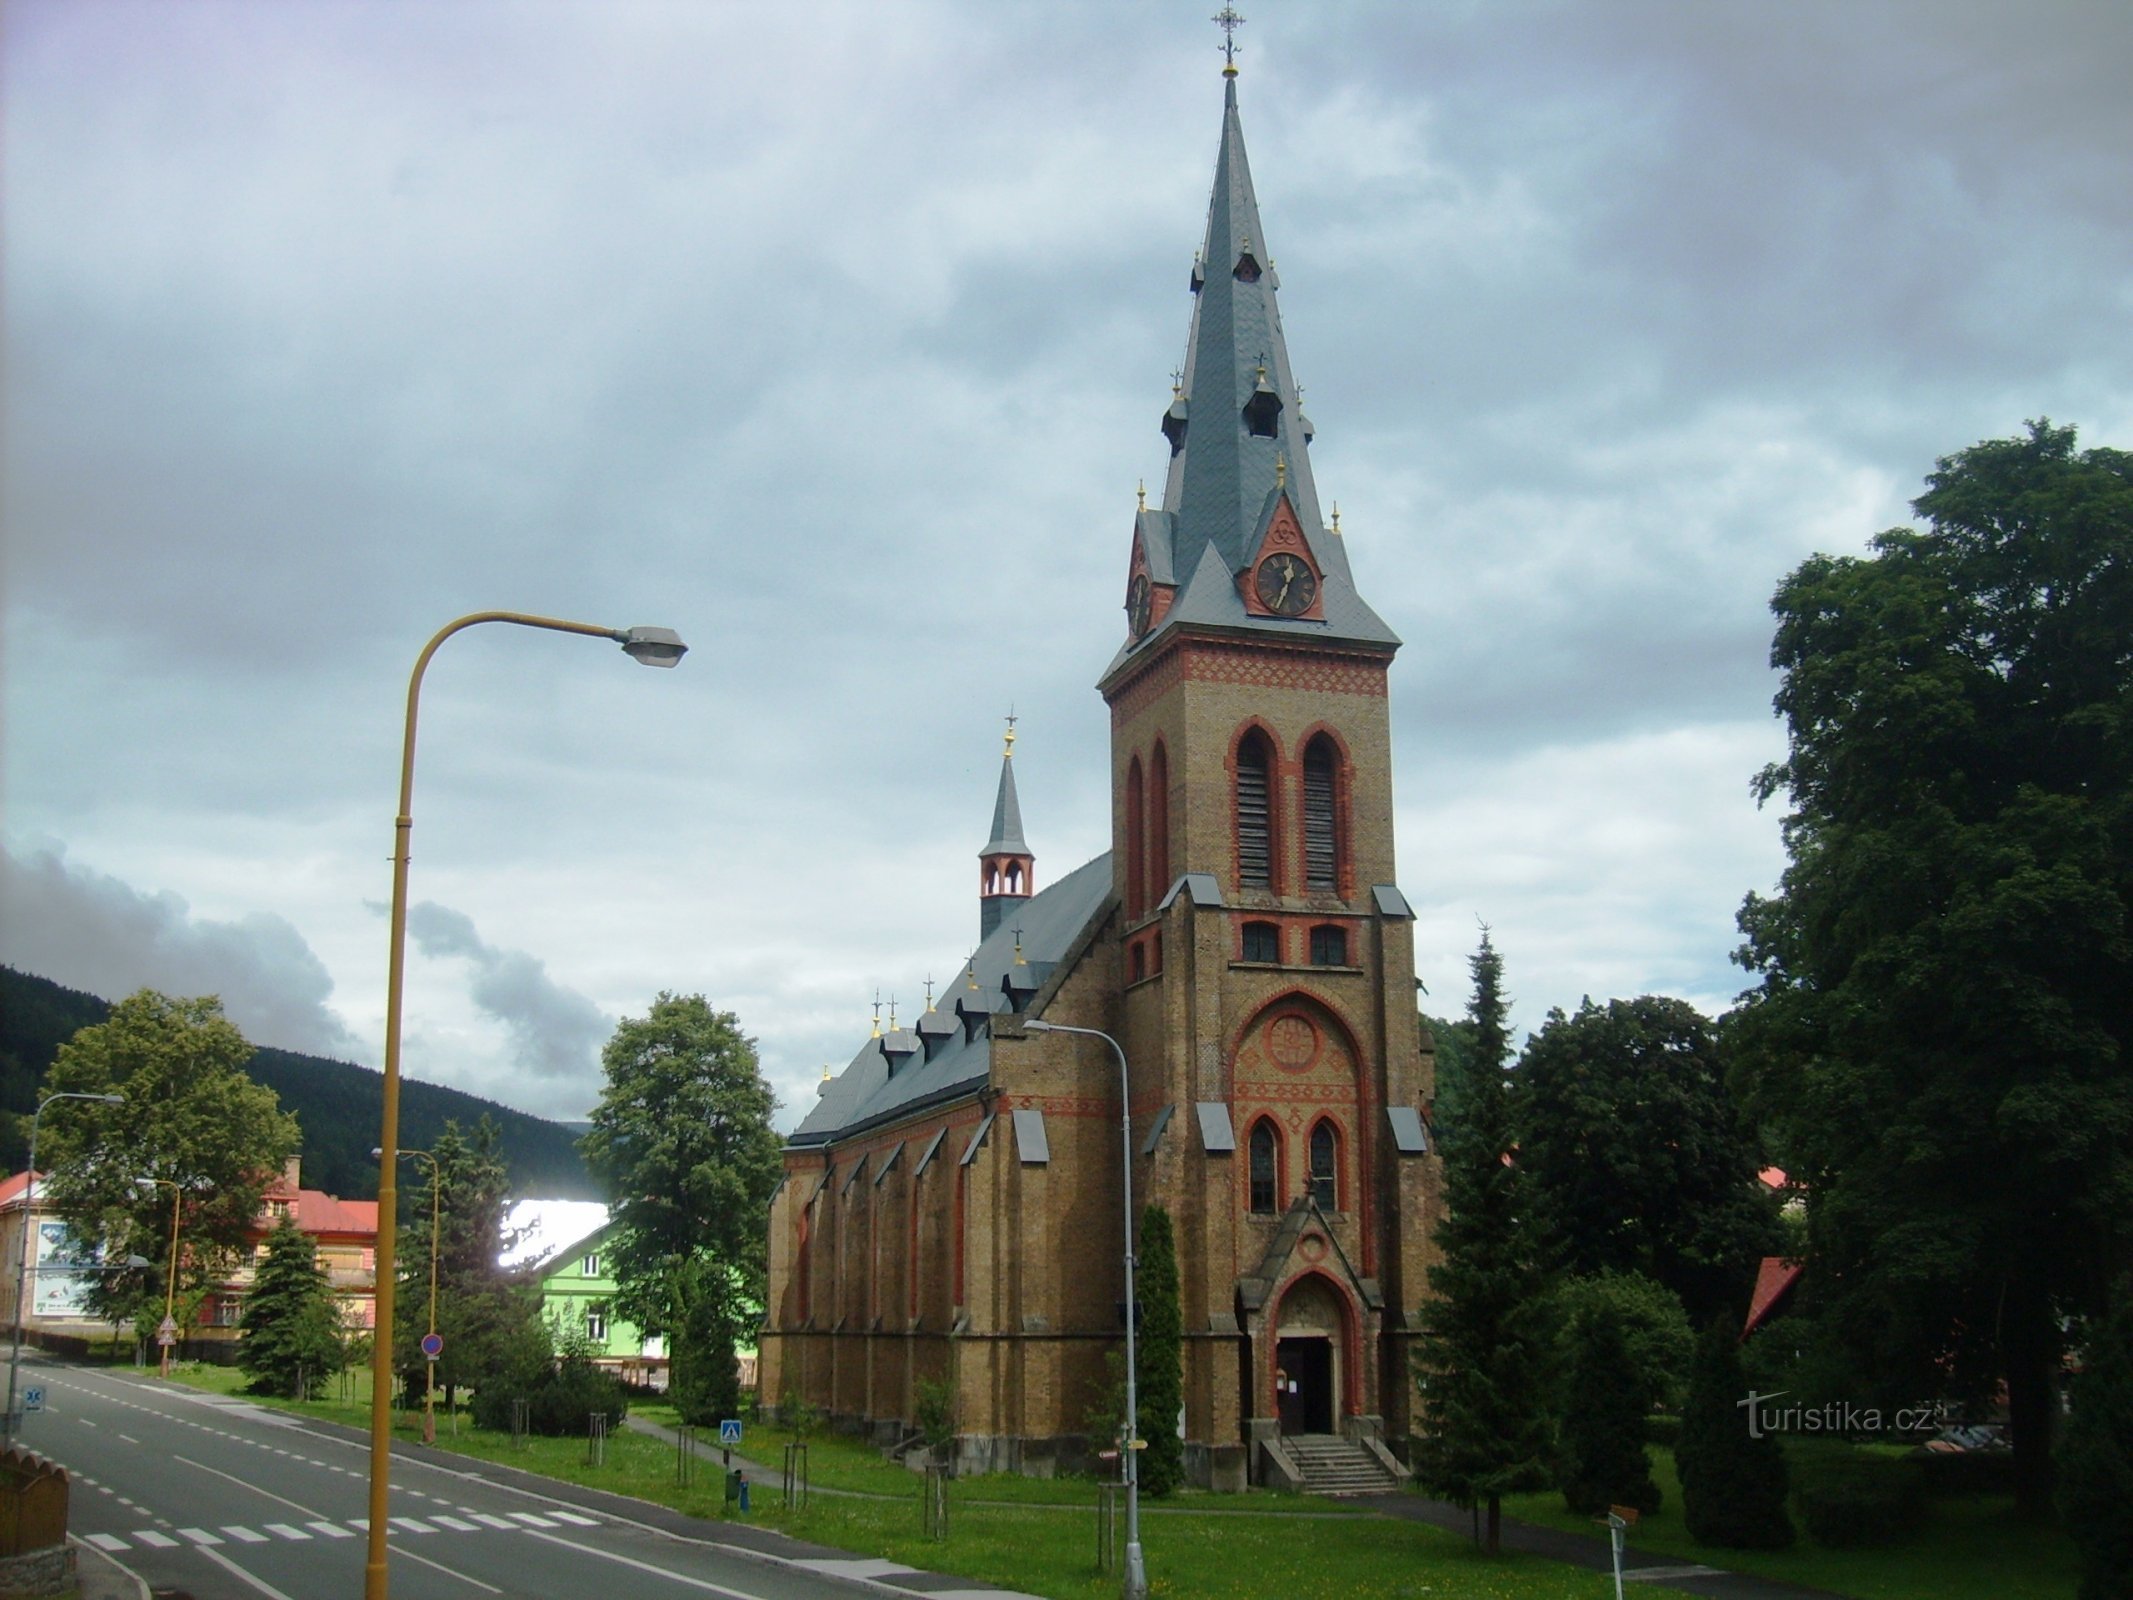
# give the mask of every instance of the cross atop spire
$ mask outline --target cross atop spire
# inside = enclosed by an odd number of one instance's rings
[[[1224,77],[1234,78],[1237,73],[1235,58],[1237,47],[1235,37],[1236,30],[1247,20],[1236,11],[1233,5],[1225,4],[1224,8],[1212,18],[1225,35],[1222,50],[1225,57]]]

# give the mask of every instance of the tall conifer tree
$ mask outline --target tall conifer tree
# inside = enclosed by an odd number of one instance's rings
[[[1423,1428],[1416,1455],[1417,1478],[1428,1491],[1468,1507],[1486,1506],[1483,1547],[1493,1554],[1500,1546],[1500,1496],[1548,1485],[1553,1457],[1549,1412],[1551,1331],[1547,1282],[1528,1232],[1518,1170],[1512,1161],[1511,1083],[1503,1068],[1510,1053],[1500,957],[1484,927],[1480,948],[1470,961],[1475,989],[1468,1009],[1473,1049],[1455,1070],[1466,1075],[1454,1097],[1461,1114],[1439,1130],[1445,1165],[1448,1215],[1436,1234],[1444,1259],[1430,1272],[1431,1299],[1420,1308],[1417,1365]]]
[[[1139,1232],[1136,1288],[1142,1309],[1137,1348],[1139,1432],[1147,1445],[1138,1468],[1142,1488],[1152,1495],[1168,1495],[1183,1484],[1182,1443],[1178,1436],[1178,1418],[1182,1403],[1182,1324],[1178,1267],[1171,1218],[1161,1206],[1149,1205],[1143,1215]]]

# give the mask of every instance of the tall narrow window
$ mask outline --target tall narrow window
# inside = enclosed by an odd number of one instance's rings
[[[1271,753],[1264,735],[1255,730],[1247,734],[1238,746],[1236,756],[1236,825],[1239,883],[1242,888],[1272,888]]]
[[[1310,931],[1310,957],[1312,965],[1325,966],[1346,966],[1350,964],[1346,929],[1338,925],[1327,924],[1313,927]]]
[[[1309,1145],[1311,1196],[1322,1209],[1332,1211],[1338,1209],[1338,1138],[1332,1123],[1323,1119],[1312,1129]]]
[[[1312,891],[1336,892],[1339,887],[1339,863],[1340,845],[1337,809],[1337,751],[1331,739],[1322,734],[1312,740],[1305,750],[1303,768],[1302,810],[1306,888]]]
[[[1253,1128],[1249,1145],[1250,1211],[1254,1214],[1270,1215],[1278,1209],[1278,1141],[1271,1123],[1262,1119]]]
[[[1129,762],[1125,796],[1126,878],[1123,895],[1128,919],[1137,919],[1145,907],[1145,811],[1142,766],[1137,755]]]
[[[1153,750],[1149,771],[1148,816],[1148,891],[1152,899],[1159,897],[1170,888],[1169,821],[1168,815],[1169,781],[1166,747],[1159,740]]]

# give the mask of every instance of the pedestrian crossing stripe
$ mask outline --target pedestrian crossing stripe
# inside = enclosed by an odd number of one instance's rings
[[[274,1539],[291,1542],[308,1542],[316,1536],[332,1539],[350,1539],[367,1529],[367,1519],[357,1518],[343,1524],[325,1520],[311,1521],[300,1527],[285,1523],[263,1524],[263,1531],[244,1525],[225,1525],[217,1532],[201,1527],[178,1528],[175,1537],[154,1529],[140,1529],[121,1534],[100,1532],[83,1535],[85,1541],[111,1554],[134,1548],[165,1549],[187,1544],[205,1549],[232,1541],[247,1545],[272,1543]],[[516,1532],[526,1527],[548,1529],[563,1524],[581,1527],[600,1527],[600,1519],[576,1512],[550,1509],[542,1513],[514,1512],[507,1516],[464,1509],[466,1517],[432,1513],[426,1520],[404,1515],[387,1519],[392,1530],[410,1534],[432,1534],[442,1529],[471,1533],[491,1529]]]

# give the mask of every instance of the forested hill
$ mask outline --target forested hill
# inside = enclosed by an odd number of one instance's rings
[[[273,1089],[302,1127],[303,1184],[347,1198],[374,1198],[377,1174],[369,1152],[377,1145],[382,1094],[381,1073],[353,1064],[263,1046],[248,1065],[249,1076]],[[574,1130],[457,1090],[406,1079],[402,1082],[400,1140],[403,1148],[427,1147],[450,1119],[470,1129],[486,1114],[499,1128],[501,1149],[517,1194],[553,1198],[599,1198],[576,1147]],[[19,1170],[25,1158],[29,1119],[43,1075],[61,1045],[79,1029],[105,1020],[108,1001],[0,965],[0,1110],[9,1113],[0,1132],[0,1156],[9,1171]]]

